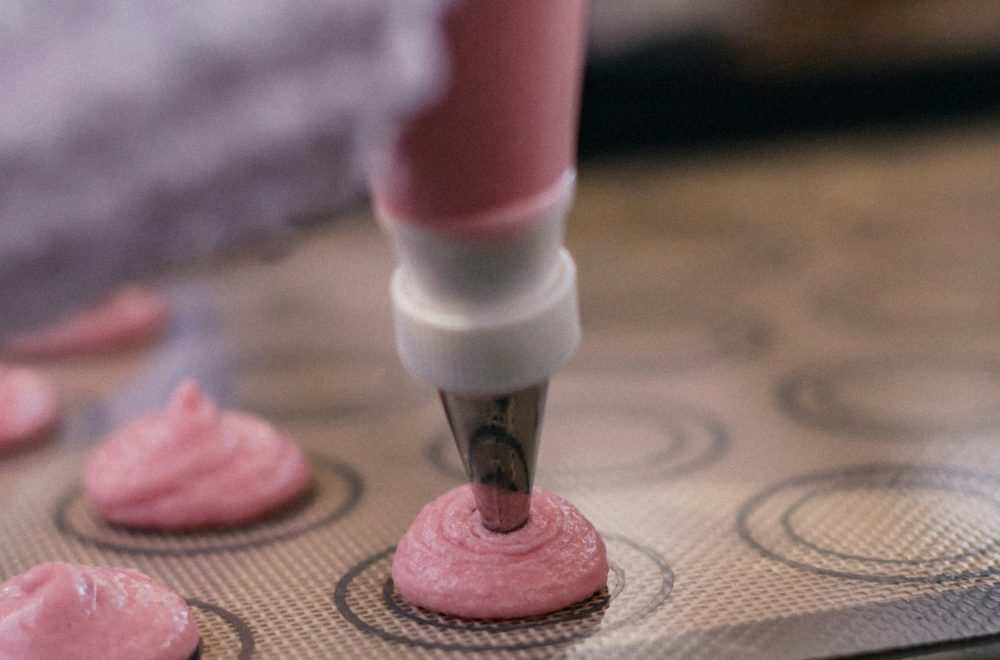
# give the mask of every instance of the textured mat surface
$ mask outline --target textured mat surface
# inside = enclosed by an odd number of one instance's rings
[[[684,163],[630,162],[585,170],[568,240],[580,264],[586,342],[578,356],[552,383],[537,481],[574,501],[605,534],[611,562],[608,589],[576,607],[544,617],[508,622],[457,620],[412,608],[396,596],[388,575],[394,545],[422,504],[461,481],[460,467],[433,392],[404,374],[394,355],[385,288],[392,259],[369,219],[359,219],[312,236],[288,259],[273,265],[243,266],[174,286],[174,327],[165,342],[128,355],[43,365],[59,382],[68,412],[57,438],[36,450],[0,457],[0,578],[50,559],[134,566],[166,581],[191,600],[203,634],[203,658],[445,657],[492,654],[514,657],[816,657],[924,647],[1000,634],[1000,230],[1000,146],[992,130],[860,143],[833,143]],[[316,478],[310,495],[270,519],[238,531],[173,535],[130,532],[101,522],[80,494],[80,470],[92,445],[121,420],[161,405],[176,381],[194,375],[220,400],[266,414],[309,451]]]

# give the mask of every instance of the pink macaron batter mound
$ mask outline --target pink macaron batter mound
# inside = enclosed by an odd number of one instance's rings
[[[0,365],[0,452],[17,448],[43,438],[55,427],[58,419],[58,401],[55,388],[47,378],[36,370],[29,368]]]
[[[549,613],[584,600],[607,586],[608,565],[604,543],[592,524],[567,500],[539,488],[533,490],[529,521],[522,528],[506,534],[491,532],[482,525],[470,486],[464,485],[446,493],[424,507],[396,547],[391,575],[397,590],[409,603],[438,612],[469,618],[508,619]]]
[[[14,335],[5,340],[0,346],[4,355],[17,359],[43,359],[96,353],[143,344],[159,335],[166,327],[169,315],[168,304],[162,295],[140,285],[128,285],[120,288],[96,306],[74,312],[51,325]]]
[[[305,491],[312,476],[306,459],[294,442],[277,431],[270,423],[253,415],[235,410],[221,410],[201,393],[196,382],[188,380],[177,387],[167,408],[137,420],[116,431],[95,450],[85,469],[84,482],[86,496],[100,514],[113,523],[145,529],[176,530],[233,526],[253,520],[284,505]]]
[[[54,562],[39,565],[0,584],[0,659],[9,660],[185,660],[193,655],[198,644],[199,634],[194,618],[184,599],[161,583],[137,571],[121,568],[101,568]]]

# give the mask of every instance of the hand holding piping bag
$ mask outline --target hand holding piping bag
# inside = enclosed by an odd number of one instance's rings
[[[562,246],[566,216],[574,194],[576,134],[585,27],[585,0],[465,0],[456,3],[445,22],[451,66],[449,84],[442,97],[406,125],[394,151],[372,168],[371,183],[379,219],[394,244],[399,264],[390,284],[397,344],[402,361],[412,373],[438,388],[485,526],[496,532],[511,532],[526,523],[548,378],[572,356],[580,340],[575,265]]]

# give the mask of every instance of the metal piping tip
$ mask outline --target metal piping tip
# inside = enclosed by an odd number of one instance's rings
[[[527,522],[540,432],[548,381],[509,394],[477,397],[440,391],[440,397],[476,500],[478,510],[485,527],[491,531],[505,533],[518,529]]]

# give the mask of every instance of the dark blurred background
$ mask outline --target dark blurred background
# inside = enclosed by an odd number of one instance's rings
[[[593,0],[591,46],[584,88],[580,141],[582,157],[626,151],[684,150],[820,132],[889,130],[936,126],[996,115],[1000,109],[1000,1],[982,0]]]

